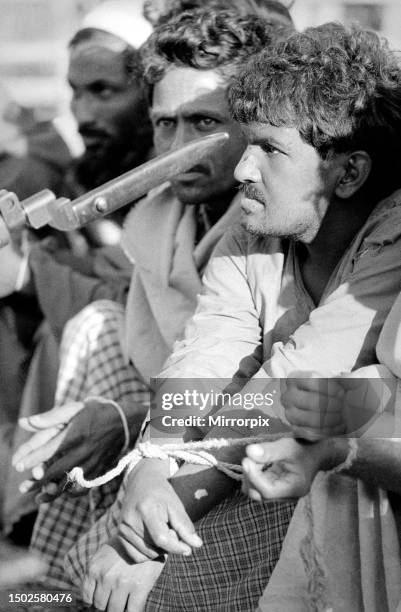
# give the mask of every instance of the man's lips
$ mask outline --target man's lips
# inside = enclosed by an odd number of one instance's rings
[[[263,196],[256,188],[251,185],[241,185],[239,189],[241,194],[241,206],[244,211],[249,213],[266,205],[266,203]]]
[[[257,200],[248,198],[241,198],[240,205],[241,209],[244,213],[248,215],[256,212],[265,206],[262,203]]]
[[[201,176],[204,176],[208,174],[208,172],[206,168],[200,165],[196,165],[187,171],[176,176],[176,180],[180,182],[189,182],[193,181],[197,179]]]

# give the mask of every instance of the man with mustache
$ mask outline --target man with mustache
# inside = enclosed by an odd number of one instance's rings
[[[17,370],[10,347],[3,346],[2,361],[3,383],[7,393],[4,399],[12,398],[15,417],[37,413],[53,406],[58,357],[58,341],[68,320],[94,299],[108,298],[124,304],[126,300],[132,267],[118,244],[107,244],[110,220],[94,223],[80,232],[63,233],[60,240],[52,238],[33,243],[27,241],[23,252],[14,244],[0,250],[0,298],[7,297],[25,316],[14,324],[9,315],[2,326],[2,339],[6,342],[8,334],[14,333],[24,351],[22,364]],[[148,113],[147,97],[140,69],[138,49],[153,29],[130,2],[105,2],[85,17],[83,24],[70,43],[69,81],[72,88],[72,109],[86,148],[84,154],[69,170],[56,195],[74,198],[146,161],[152,146],[152,131]],[[36,510],[34,503],[21,502],[17,492],[16,474],[7,475],[5,498],[5,524],[16,523],[20,517]],[[116,216],[112,229],[114,243],[119,239],[121,214]],[[25,439],[16,431],[13,442],[16,446]],[[15,527],[15,537],[20,537],[21,525]],[[30,522],[26,530],[28,538]]]
[[[401,152],[401,73],[396,55],[375,35],[356,28],[349,30],[338,24],[327,24],[293,35],[250,60],[231,87],[229,95],[233,116],[241,123],[248,145],[234,173],[243,187],[241,191],[242,227],[229,230],[216,248],[203,278],[203,289],[195,315],[186,327],[185,339],[178,343],[160,375],[159,396],[177,390],[176,406],[168,413],[172,418],[199,414],[199,409],[185,405],[183,391],[191,391],[194,378],[202,388],[211,384],[241,394],[279,390],[277,379],[291,377],[291,373],[309,370],[327,378],[377,361],[375,347],[382,325],[400,289],[401,221],[399,163]],[[145,606],[148,612],[186,610],[190,601],[197,611],[224,610],[228,612],[254,610],[276,564],[296,502],[289,500],[260,504],[242,497],[235,481],[213,467],[184,464],[171,478],[170,461],[145,457],[130,473],[120,522],[118,544],[136,564],[160,557],[160,552],[169,553],[164,569]],[[283,423],[278,399],[275,412],[255,401],[254,413],[270,417],[269,427],[250,430],[245,424],[163,427],[163,406],[154,412],[147,430],[155,444],[201,439],[242,438],[257,434],[288,433],[288,423]],[[228,464],[240,463],[245,449],[238,445],[211,452]],[[212,416],[236,417],[250,411],[234,409],[226,398],[226,405]],[[317,446],[309,457],[316,467],[323,459]],[[292,439],[288,442],[303,453],[303,445]],[[334,465],[347,458],[334,456]]]
[[[141,164],[149,154],[151,135],[146,98],[142,87],[138,86],[139,66],[138,48],[151,32],[151,27],[130,7],[129,3],[119,1],[100,5],[85,18],[81,27],[69,44],[70,55],[68,74],[68,81],[72,91],[71,109],[76,121],[85,146],[85,152],[74,167],[74,177],[83,191],[87,191]]]
[[[131,362],[131,404],[123,406],[134,443],[139,424],[131,422],[132,415],[138,422],[138,413],[149,395],[149,380],[161,367],[176,340],[182,335],[185,322],[193,312],[197,293],[202,289],[200,276],[216,242],[239,215],[233,169],[243,153],[245,144],[240,127],[230,116],[226,96],[228,81],[245,59],[270,43],[278,27],[252,15],[241,16],[234,12],[197,10],[180,15],[159,27],[145,46],[142,54],[152,102],[151,111],[155,149],[158,154],[173,150],[203,135],[227,131],[230,137],[222,149],[152,193],[131,212],[126,221],[123,240],[124,247],[135,266],[127,304],[124,344]],[[88,335],[83,329],[93,324],[100,311],[109,313],[101,322],[103,330],[90,345],[93,353],[82,352],[63,394],[63,400],[81,399],[89,394],[121,401],[122,386],[110,386],[109,368],[116,368],[118,350],[122,361],[118,330],[123,311],[107,302],[88,307],[69,324],[65,337],[65,349],[75,338],[75,343]],[[64,494],[48,506],[41,507],[31,547],[50,563],[50,583],[62,586],[68,585],[62,558],[113,499],[106,486],[93,493],[96,503],[87,496],[79,501]],[[99,438],[96,451],[88,433],[84,443],[98,453],[98,464],[91,463],[87,472],[96,471],[104,464],[104,455],[108,450],[107,442]],[[115,408],[109,406],[112,418],[116,418],[118,438],[113,446],[120,452],[123,441],[120,417]],[[96,537],[84,553],[84,562],[96,548]],[[99,424],[103,437],[110,432],[103,419]],[[79,582],[82,577],[81,565],[75,564]],[[98,401],[94,414],[103,408]],[[57,479],[64,480],[63,471]],[[63,377],[63,363],[59,371]]]

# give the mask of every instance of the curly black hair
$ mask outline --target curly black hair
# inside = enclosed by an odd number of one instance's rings
[[[229,101],[234,118],[242,123],[257,122],[296,128],[305,142],[313,146],[324,160],[331,153],[347,152],[360,149],[368,152],[373,162],[375,173],[380,172],[385,180],[394,175],[394,161],[397,174],[401,151],[401,70],[397,54],[389,48],[388,44],[374,33],[355,26],[349,28],[337,23],[329,23],[315,28],[308,28],[304,33],[295,33],[253,57],[234,79],[229,90]]]
[[[143,13],[146,18],[155,26],[167,21],[173,16],[188,10],[192,10],[201,8],[215,10],[235,10],[243,14],[254,14],[263,17],[268,21],[280,23],[285,25],[292,26],[293,22],[287,6],[277,0],[144,0]]]
[[[172,65],[179,67],[188,67],[205,70],[216,69],[225,77],[231,77],[254,54],[271,45],[272,41],[288,35],[288,28],[275,24],[271,24],[256,15],[241,15],[235,11],[195,10],[178,14],[157,27],[141,50],[145,78],[150,87],[161,80]]]

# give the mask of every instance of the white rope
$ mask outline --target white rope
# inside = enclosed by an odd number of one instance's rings
[[[76,466],[68,475],[68,482],[84,488],[92,488],[104,485],[120,475],[128,467],[131,471],[142,458],[155,458],[163,460],[170,458],[178,459],[193,464],[214,467],[233,479],[238,481],[242,479],[242,466],[220,461],[213,455],[207,451],[214,449],[220,449],[229,447],[240,446],[267,441],[273,441],[285,437],[292,437],[291,433],[279,433],[266,436],[232,439],[212,439],[186,443],[168,444],[160,446],[149,442],[141,443],[121,459],[116,467],[100,477],[90,480],[85,479],[82,468]]]
[[[111,406],[115,408],[118,413],[120,417],[123,429],[124,437],[124,444],[121,450],[121,454],[126,452],[128,450],[130,443],[130,436],[128,422],[127,418],[123,410],[119,404],[111,399],[106,398],[99,396],[87,396],[83,402],[85,408],[89,403],[94,401],[98,403],[103,404],[107,407]]]

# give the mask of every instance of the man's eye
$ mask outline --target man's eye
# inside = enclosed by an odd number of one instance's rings
[[[261,146],[261,147],[264,152],[270,155],[272,155],[276,154],[280,152],[277,148],[272,145],[268,143],[266,143]]]
[[[156,127],[164,129],[168,129],[173,127],[174,125],[174,121],[171,119],[158,119],[156,123]]]
[[[214,128],[217,124],[218,123],[215,119],[207,117],[202,117],[204,118],[199,118],[196,122],[196,124],[197,128],[202,130],[203,129],[208,130],[206,129]]]
[[[100,98],[105,100],[110,98],[114,95],[114,91],[111,87],[100,84],[97,85],[93,85],[91,89],[92,93],[93,94]]]

